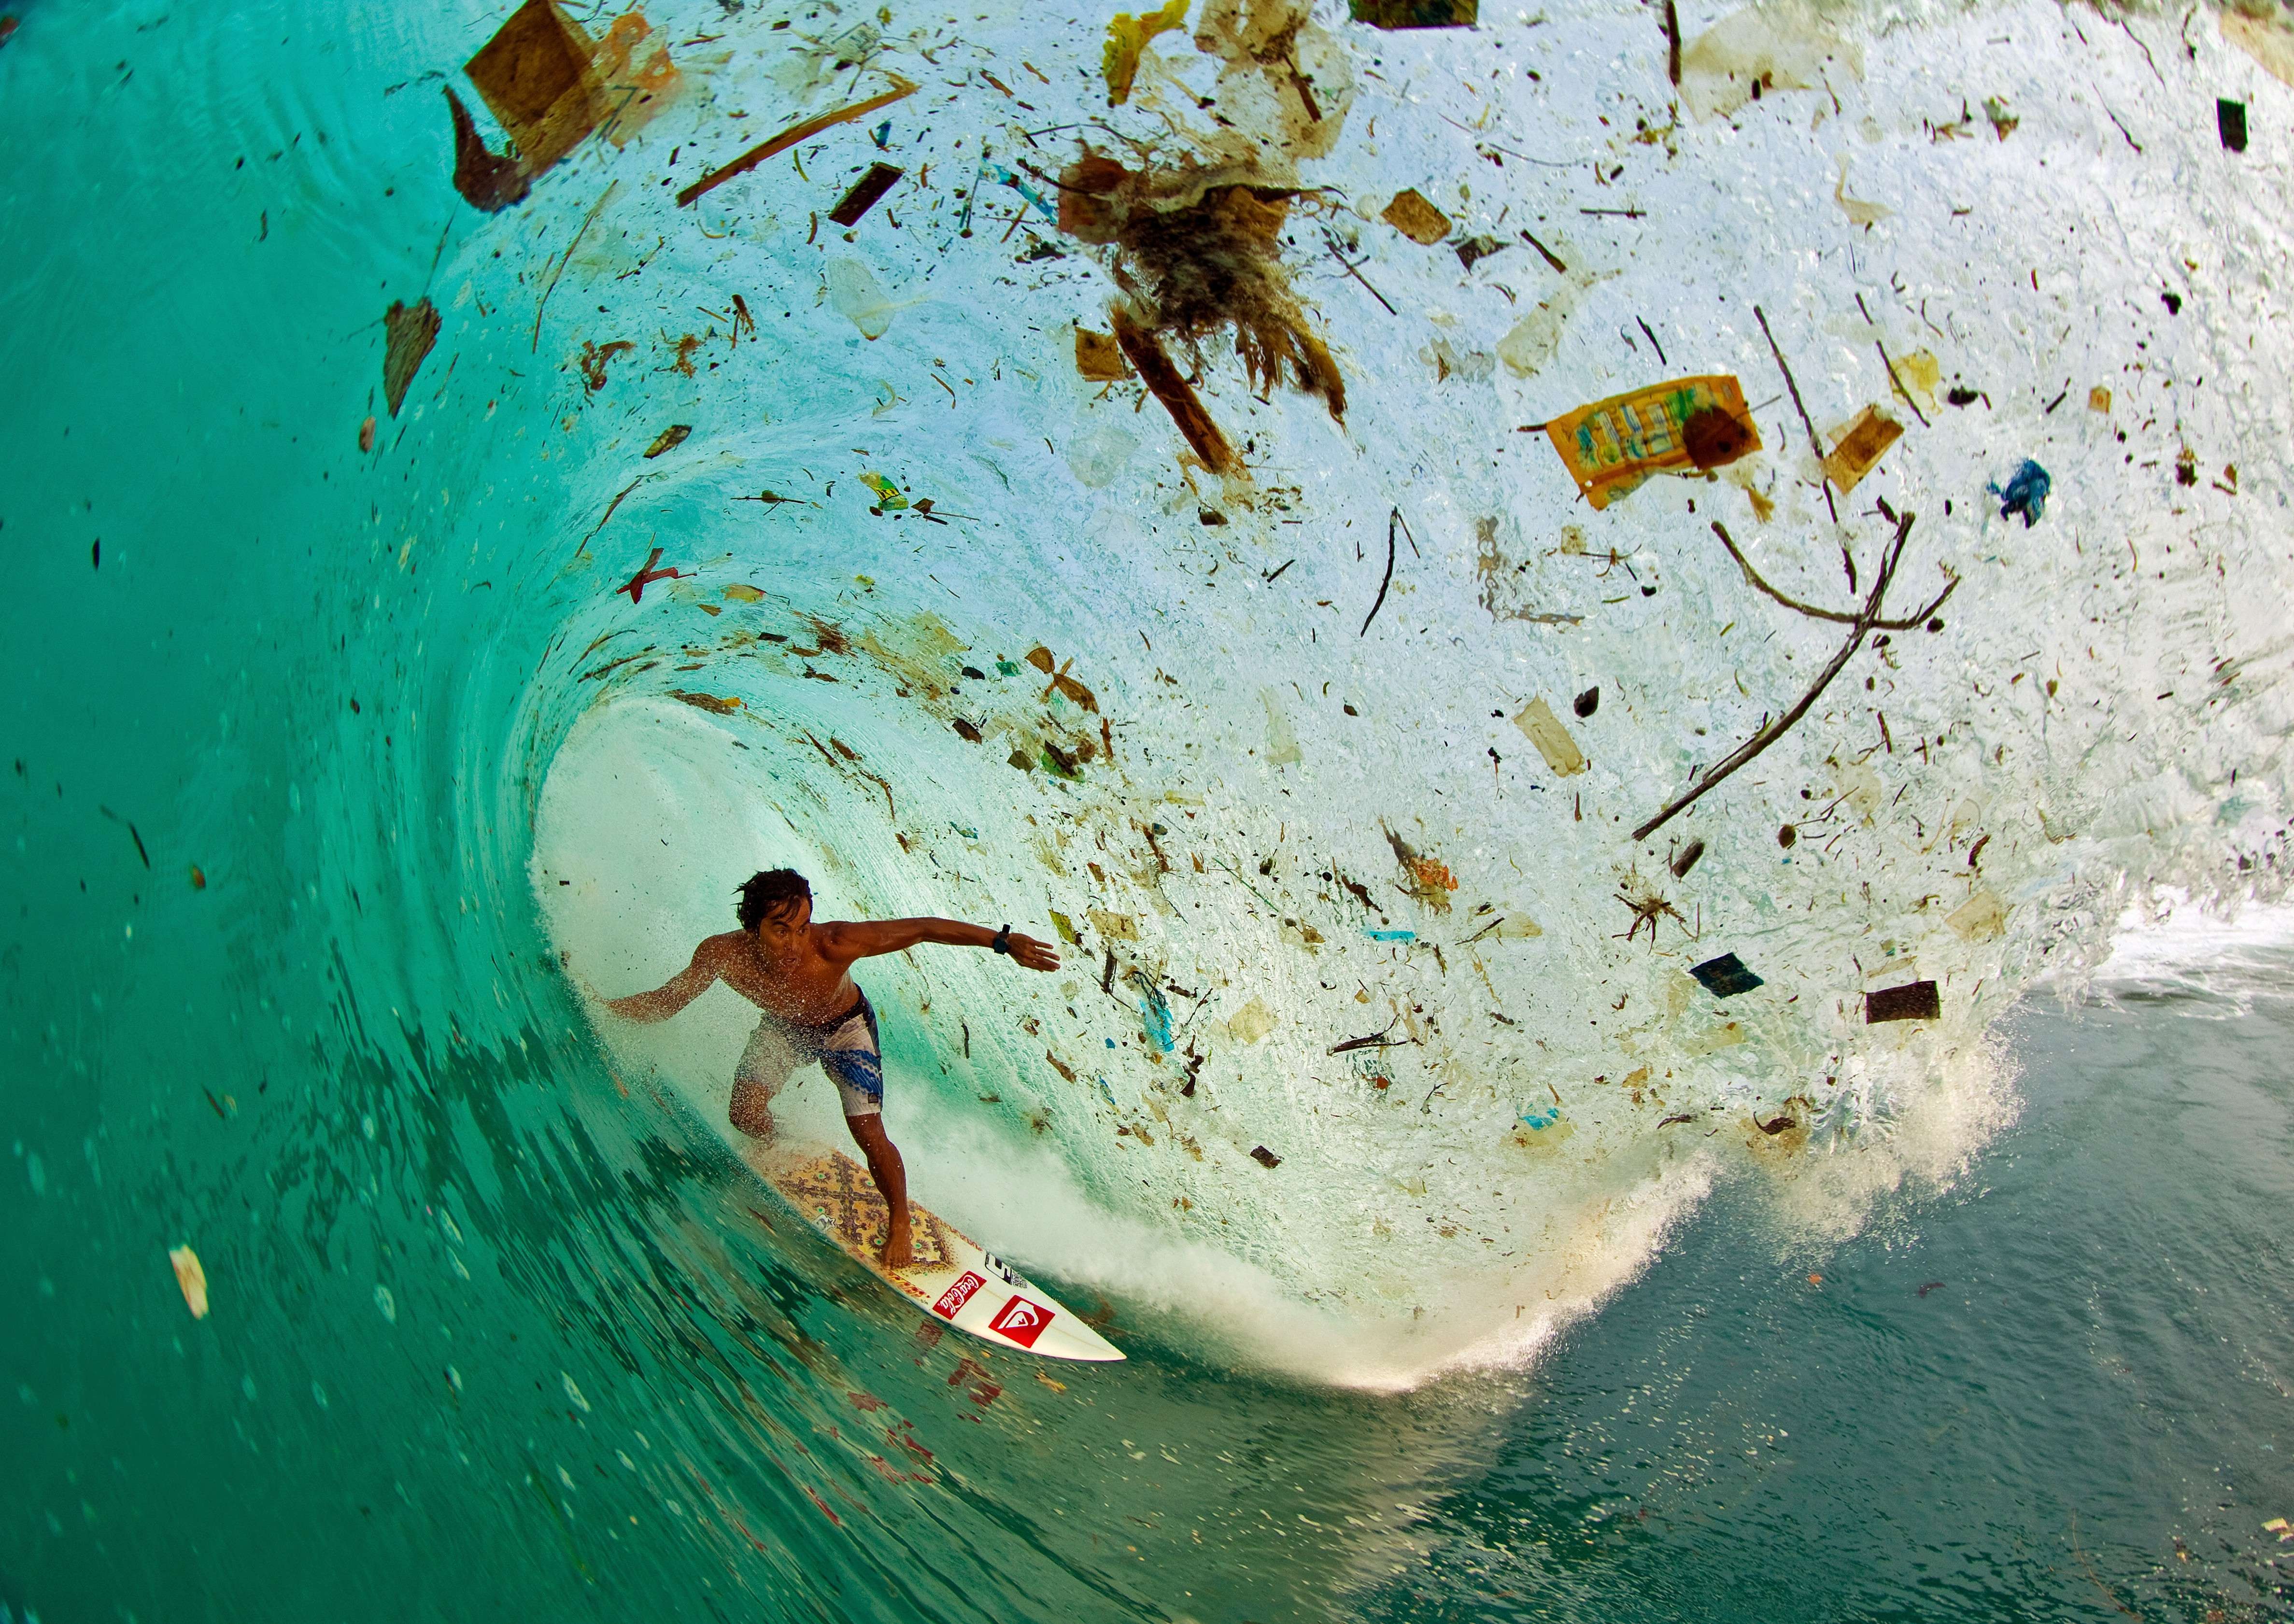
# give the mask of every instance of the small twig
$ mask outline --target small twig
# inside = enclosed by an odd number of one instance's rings
[[[530,351],[538,353],[539,332],[547,303],[581,241],[618,185],[618,180],[610,183],[596,202],[590,208],[553,273],[538,303]]]
[[[1860,292],[1855,295],[1859,307],[1867,324],[1873,326],[1875,331],[1875,346],[1896,391],[1904,400],[1924,427],[1931,426],[1908,390],[1902,382],[1883,345],[1876,337],[1877,325],[1870,316]]]
[[[1664,20],[1668,42],[1668,71],[1670,83],[1676,87],[1680,85],[1682,78],[1682,40],[1675,0],[1665,0]]]
[[[1382,605],[1389,589],[1395,561],[1395,532],[1396,525],[1402,523],[1397,506],[1391,510],[1388,534],[1388,555],[1385,572],[1378,595],[1357,636],[1366,635],[1369,626]]]
[[[1872,629],[1880,623],[1883,597],[1900,560],[1915,516],[1908,510],[1899,522],[1894,538],[1884,553],[1862,613],[1855,618],[1848,638],[1794,706],[1764,727],[1686,792],[1634,831],[1633,840],[1640,841],[1776,742],[1801,719],[1859,650]]]
[[[585,535],[577,549],[577,556],[586,550],[587,542],[598,533],[610,519],[622,500],[640,485],[661,475],[641,475],[622,490],[610,502],[598,524]]]
[[[914,93],[921,86],[896,74],[890,74],[894,88],[872,98],[847,105],[793,125],[678,192],[676,200],[680,207],[689,206],[701,196],[827,128],[851,121]]]
[[[1347,261],[1333,239],[1326,235],[1326,243],[1333,256],[1351,277],[1370,292],[1390,314],[1399,314],[1379,291],[1363,278],[1354,265]]]
[[[1265,573],[1263,579],[1267,584],[1271,584],[1297,562],[1294,557],[1271,572]]]
[[[1326,1052],[1330,1056],[1366,1048],[1398,1046],[1406,1046],[1417,1041],[1413,1038],[1392,1039],[1388,1037],[1394,1023],[1389,1021],[1389,1026],[1379,1032],[1367,1036],[1348,1039],[1330,1047]]]
[[[1536,250],[1557,273],[1566,274],[1568,267],[1554,253],[1525,229],[1520,232],[1522,239]]]
[[[1787,385],[1788,391],[1804,426],[1812,451],[1818,460],[1821,471],[1825,452],[1799,392],[1794,379],[1760,306],[1755,305],[1755,314]],[[1836,506],[1834,502],[1828,474],[1821,474],[1822,486],[1834,523],[1838,524]]]
[[[1580,207],[1581,215],[1598,216],[1614,216],[1637,219],[1645,217],[1645,212],[1636,208],[1614,209],[1584,207]]]
[[[1809,617],[1846,624],[1854,624],[1859,617],[1855,614],[1825,609],[1796,600],[1780,592],[1758,574],[1721,524],[1715,520],[1711,526],[1753,586],[1778,603]],[[1946,566],[1944,572],[1949,580],[1946,588],[1931,605],[1915,615],[1900,620],[1881,620],[1872,622],[1875,629],[1913,629],[1936,612],[1956,587],[1959,578]]]
[[[1662,347],[1661,344],[1645,320],[1637,316],[1637,323],[1656,350],[1662,365],[1670,367]],[[1671,0],[1668,1],[1670,10]]]

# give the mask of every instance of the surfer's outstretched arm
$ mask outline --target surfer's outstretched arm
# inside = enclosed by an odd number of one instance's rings
[[[615,1015],[642,1023],[663,1020],[678,1012],[712,984],[719,977],[719,939],[710,937],[698,946],[687,967],[657,989],[604,1001],[604,1007]]]
[[[995,949],[1000,936],[1010,956],[1024,967],[1045,972],[1058,969],[1060,961],[1050,944],[1021,934],[994,930],[984,926],[935,916],[887,921],[833,922],[815,926],[833,955],[849,960],[895,953],[923,943]]]

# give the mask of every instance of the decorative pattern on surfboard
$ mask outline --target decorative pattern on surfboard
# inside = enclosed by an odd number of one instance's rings
[[[779,1159],[757,1148],[744,1148],[745,1158],[766,1182],[831,1242],[933,1318],[989,1343],[1045,1357],[1097,1362],[1119,1361],[1125,1356],[1064,1305],[920,1204],[910,1202],[915,1263],[897,1272],[885,1268],[877,1255],[887,1227],[889,1211],[866,1171],[835,1150],[798,1161]]]

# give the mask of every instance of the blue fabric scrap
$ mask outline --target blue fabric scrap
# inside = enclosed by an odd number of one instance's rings
[[[2044,516],[2046,501],[2051,491],[2052,480],[2047,471],[2035,461],[2026,459],[2003,489],[1995,483],[1986,488],[2003,501],[1999,516],[2004,518],[2021,514],[2028,529]]]

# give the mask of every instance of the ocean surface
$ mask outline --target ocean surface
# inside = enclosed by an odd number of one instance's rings
[[[1681,7],[1679,76],[1656,7],[1573,0],[1451,28],[1374,29],[1339,7],[1202,1],[1110,104],[1106,14],[1001,4],[955,12],[727,1],[581,13],[615,111],[497,211],[457,195],[448,86],[498,153],[506,132],[466,69],[509,7],[27,3],[0,37],[7,623],[0,673],[0,1620],[1470,1620],[2287,1619],[2294,1602],[2294,918],[2286,910],[2294,564],[2285,544],[2294,54],[2270,19],[2034,5]],[[752,1014],[721,987],[660,1027],[613,1021],[595,1001],[665,980],[752,869],[807,871],[826,915],[949,914],[1059,938],[1057,975],[945,949],[864,964],[915,1191],[1114,1339],[1124,1363],[1062,1367],[940,1331],[781,1207],[736,1153],[725,1100]],[[1737,378],[1761,443],[1733,463],[1589,505],[1541,424],[1664,379]],[[1120,311],[1174,358],[1226,453],[1102,348]],[[1078,196],[1085,152],[1129,164],[1130,206],[1187,230],[1110,239]],[[1869,408],[1904,432],[1844,496],[1818,462]],[[695,199],[678,193],[781,127],[883,97]],[[809,1075],[776,1105],[793,1138],[839,1143],[834,1099]],[[1733,776],[1720,765],[1829,670],[1791,727]],[[828,215],[874,163],[902,173],[849,227]]]

